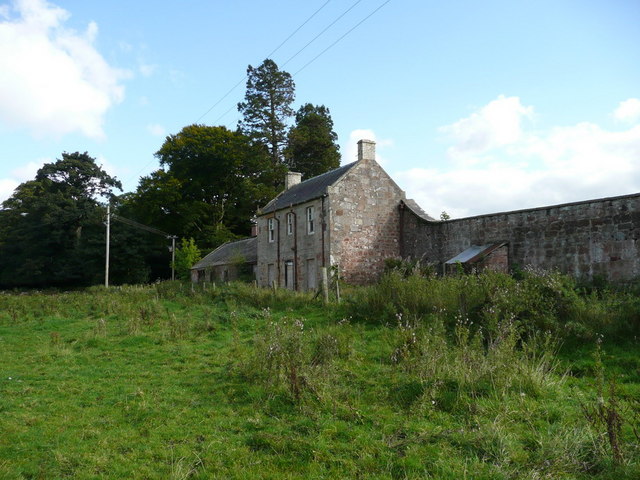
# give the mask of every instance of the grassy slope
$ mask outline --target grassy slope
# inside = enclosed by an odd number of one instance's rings
[[[603,430],[588,425],[579,403],[594,403],[592,347],[574,348],[562,354],[563,367],[545,375],[544,382],[527,390],[515,384],[497,390],[493,385],[469,387],[450,379],[433,386],[414,368],[404,368],[391,360],[403,334],[396,327],[342,321],[339,311],[323,308],[304,296],[277,301],[270,310],[248,305],[230,292],[210,291],[190,296],[158,287],[50,295],[0,296],[0,478],[469,478],[616,478],[640,479],[640,449],[628,423],[624,429],[624,464],[615,466]],[[621,394],[624,398],[640,400],[640,362],[637,341],[619,347],[607,346],[605,361],[619,374]],[[294,365],[301,380],[293,381],[288,366]],[[304,319],[304,328],[294,325],[293,319]],[[290,385],[299,385],[299,400]],[[562,376],[568,366],[576,375]],[[280,357],[268,352],[277,345]]]

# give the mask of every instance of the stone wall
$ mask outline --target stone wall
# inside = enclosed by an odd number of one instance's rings
[[[333,186],[329,188],[329,214],[330,264],[339,266],[342,277],[350,284],[364,284],[374,282],[383,271],[385,258],[398,258],[400,254],[400,214],[398,206],[405,194],[374,160],[364,158]]]
[[[258,233],[258,260],[256,278],[259,286],[270,286],[271,281],[275,282],[277,286],[300,290],[314,289],[319,285],[320,269],[326,260],[326,230],[323,210],[325,202],[320,198],[258,217],[257,221]],[[308,207],[312,207],[314,212],[314,232],[309,234],[306,215]],[[275,223],[275,233],[273,242],[269,242],[268,225],[269,218],[273,218]],[[292,222],[292,230],[289,234],[287,226],[287,214],[291,214]],[[268,275],[271,268],[272,274],[271,280]],[[286,262],[291,262],[289,267]]]
[[[243,272],[247,278],[255,275],[256,266],[252,264],[245,264],[241,266],[234,264],[229,264],[227,265],[217,265],[199,269],[191,269],[191,279],[193,283],[214,282],[229,282],[243,279]]]
[[[422,258],[428,262],[439,264],[453,257],[472,245],[481,245],[494,242],[507,242],[509,268],[532,266],[547,269],[556,269],[579,278],[592,278],[600,275],[611,281],[626,281],[640,276],[640,194],[635,194],[546,207],[478,216],[440,222],[426,220],[405,206],[401,204],[401,253],[403,257]]]

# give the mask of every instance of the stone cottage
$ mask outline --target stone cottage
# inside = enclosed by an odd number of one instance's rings
[[[349,284],[373,283],[383,270],[386,258],[414,259],[433,265],[442,273],[462,268],[467,271],[487,268],[504,271],[530,266],[546,269],[555,269],[585,279],[600,277],[618,283],[640,277],[640,194],[629,195],[441,221],[432,218],[404,193],[375,160],[375,142],[363,139],[358,144],[358,161],[304,181],[299,173],[288,172],[284,191],[257,212],[256,238],[244,240],[245,255],[255,266],[255,277],[259,286],[278,286],[296,290],[312,290],[318,288],[322,266],[336,268]],[[232,279],[230,256],[234,245],[227,244],[214,251],[195,267],[194,279]]]
[[[257,237],[251,237],[244,239],[225,243],[214,250],[194,265],[191,269],[191,277],[193,282],[222,282],[239,280],[244,277],[249,278],[255,278],[255,269],[257,261]]]
[[[304,181],[299,173],[289,172],[285,185],[285,190],[258,212],[257,281],[260,286],[278,285],[289,289],[306,290],[318,288],[321,268],[335,266],[340,269],[340,274],[348,283],[361,284],[373,282],[383,270],[385,259],[400,256],[400,211],[398,207],[405,194],[375,160],[375,142],[361,139],[358,143],[358,161]]]

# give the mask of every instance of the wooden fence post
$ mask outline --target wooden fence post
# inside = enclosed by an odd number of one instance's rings
[[[324,303],[327,304],[329,303],[328,280],[327,267],[321,267],[321,284],[323,296]]]

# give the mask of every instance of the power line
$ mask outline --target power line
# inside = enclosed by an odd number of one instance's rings
[[[378,7],[336,40],[305,64],[291,76],[294,77],[336,45],[392,0],[387,0]],[[284,66],[296,57],[332,26],[363,0],[357,0],[355,3],[339,16],[330,24],[318,34],[301,49],[288,59],[281,65]],[[331,1],[328,0],[300,25],[279,45],[266,57],[269,58],[277,51]],[[211,107],[194,122],[198,122],[208,114],[217,106],[248,78],[246,75],[229,90]],[[217,118],[213,123],[215,124],[236,107],[233,105]],[[232,125],[238,120],[236,119],[232,122],[227,124],[227,128],[232,128]],[[146,169],[150,162],[142,169]]]
[[[268,54],[266,58],[269,58],[275,53],[289,40],[305,25],[332,0],[328,0],[300,25],[282,42],[270,53]],[[229,90],[212,106],[202,115],[197,119],[195,123],[199,122],[203,118],[225,99],[231,93],[248,78],[246,74],[242,79],[238,82]],[[220,118],[228,113],[228,109]],[[217,120],[212,123],[215,123],[219,120]]]
[[[302,67],[291,76],[294,77],[312,63],[343,39],[368,19],[380,10],[384,6],[392,0],[387,0],[377,8],[344,34],[335,41]]]
[[[331,1],[332,0],[328,0],[317,10],[290,35],[275,49],[266,57],[269,58],[276,52],[291,38],[305,25]]]
[[[339,16],[331,23],[326,27],[302,48],[282,64],[282,68],[286,65],[299,54],[303,51],[317,39],[349,12],[357,5],[363,0],[358,0],[353,4]]]
[[[148,231],[148,232],[163,236],[168,238],[173,236],[173,235],[158,229],[154,227],[148,226],[135,221],[115,214],[111,214],[111,218],[122,223],[144,230]]]
[[[379,6],[340,37],[327,47],[293,74],[290,76],[294,77],[312,63],[342,40],[387,4],[392,0],[387,0]],[[359,0],[346,11],[328,27],[319,34],[301,50],[283,64],[283,66],[287,63],[311,43],[332,25],[362,0]],[[227,114],[232,109],[228,109],[221,117]]]
[[[324,8],[332,0],[328,0],[323,4],[301,24],[283,41],[270,53],[266,56],[269,58],[288,42],[292,37]],[[242,84],[245,82],[248,77],[246,75],[234,85],[203,114],[194,122],[197,123],[207,115],[217,106]],[[214,121],[213,124],[217,123],[221,119],[234,109],[236,105],[234,105],[227,110]],[[139,170],[137,175],[148,167],[154,160],[150,160],[143,168]]]

